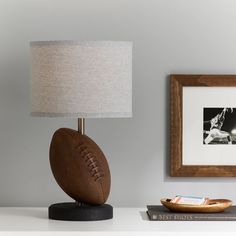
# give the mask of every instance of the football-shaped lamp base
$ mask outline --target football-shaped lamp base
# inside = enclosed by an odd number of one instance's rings
[[[76,201],[73,203],[62,203],[54,204],[49,207],[49,218],[59,220],[79,220],[77,221],[112,219],[113,215],[113,211],[111,205],[104,204],[108,197],[110,190],[110,170],[106,159],[103,153],[97,144],[91,139],[89,137],[78,131],[66,128],[61,128],[54,133],[50,147],[50,163],[53,174],[58,184],[63,190],[63,191]]]

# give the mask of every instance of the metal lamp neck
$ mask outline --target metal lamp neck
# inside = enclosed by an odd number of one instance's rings
[[[85,118],[78,118],[78,132],[83,135],[84,133],[85,135]]]

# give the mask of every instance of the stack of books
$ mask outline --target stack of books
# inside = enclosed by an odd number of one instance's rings
[[[222,212],[214,213],[195,213],[185,212],[187,213],[181,212],[174,212],[161,205],[148,205],[147,208],[147,214],[150,220],[153,221],[236,221],[236,206],[232,206],[226,209]],[[204,205],[208,205],[210,199],[206,198],[190,197],[176,196],[176,197],[170,200],[170,202],[177,204],[194,205],[200,205],[198,206]]]

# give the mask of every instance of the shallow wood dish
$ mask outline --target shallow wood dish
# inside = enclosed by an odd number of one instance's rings
[[[162,205],[169,209],[170,211],[177,212],[182,212],[201,213],[214,213],[223,212],[224,210],[232,205],[232,201],[227,199],[210,199],[208,204],[206,205],[189,205],[185,204],[171,203],[171,199],[163,198],[161,201]]]

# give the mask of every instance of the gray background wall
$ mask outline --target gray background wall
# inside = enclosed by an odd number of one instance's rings
[[[130,40],[134,42],[133,61],[133,119],[91,119],[87,121],[87,134],[99,144],[106,154],[109,162],[112,174],[112,186],[109,202],[116,206],[144,206],[151,203],[157,204],[160,198],[177,194],[186,194],[233,199],[236,203],[236,178],[172,178],[168,176],[169,163],[168,158],[168,124],[169,120],[168,109],[169,102],[168,95],[168,74],[175,73],[203,73],[236,74],[236,2],[231,0],[94,0],[0,0],[0,206],[46,206],[51,203],[70,200],[56,184],[50,170],[48,159],[48,149],[52,134],[57,128],[64,127],[77,128],[77,121],[73,119],[57,118],[36,118],[30,117],[29,82],[29,41],[38,40],[60,40],[69,39],[92,40]]]

